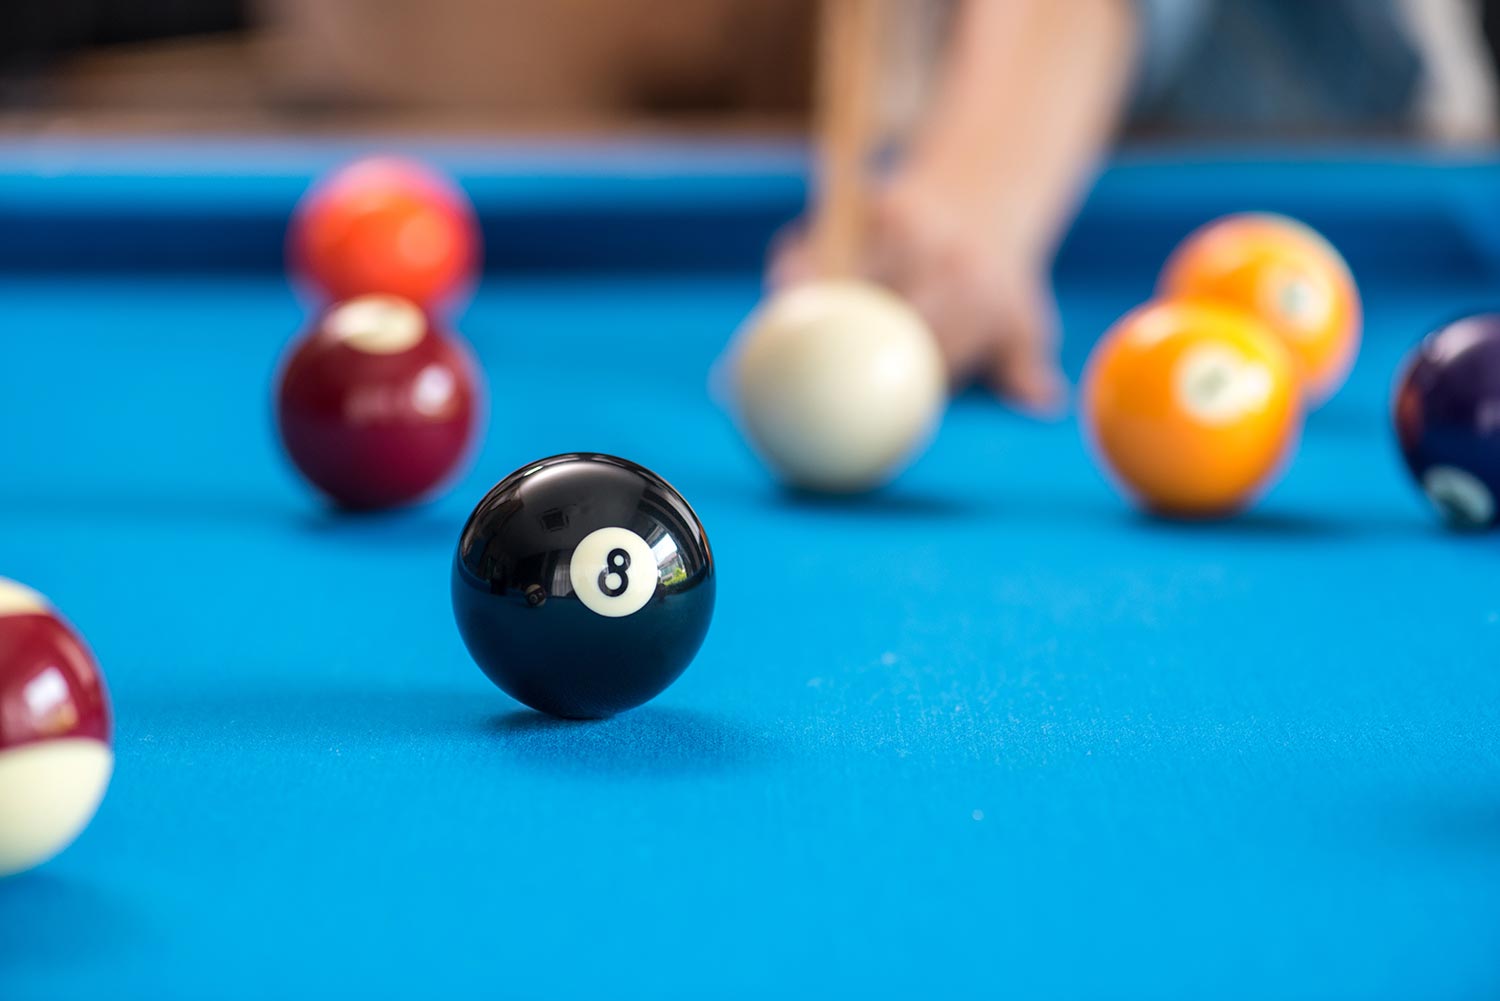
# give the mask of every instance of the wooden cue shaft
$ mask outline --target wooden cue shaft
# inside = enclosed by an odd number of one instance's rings
[[[823,0],[819,27],[816,108],[818,209],[815,219],[814,248],[818,274],[827,278],[850,277],[860,268],[866,198],[866,170],[875,128],[875,111],[879,55],[879,0]]]

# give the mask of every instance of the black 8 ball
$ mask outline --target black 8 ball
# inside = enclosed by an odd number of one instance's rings
[[[505,477],[480,501],[461,532],[452,577],[452,594],[457,626],[473,658],[498,688],[532,708],[564,718],[603,718],[639,706],[664,690],[684,671],[701,646],[712,616],[715,586],[713,559],[703,527],[685,499],[657,474],[626,460],[602,454],[571,453],[537,461]]]

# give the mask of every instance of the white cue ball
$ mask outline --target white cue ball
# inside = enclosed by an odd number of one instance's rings
[[[834,493],[851,493],[879,487],[899,473],[927,445],[941,417],[947,394],[946,368],[936,341],[921,316],[896,295],[870,283],[843,280],[806,283],[776,294],[747,319],[738,336],[732,383],[740,424],[752,447],[783,481],[799,488]]]

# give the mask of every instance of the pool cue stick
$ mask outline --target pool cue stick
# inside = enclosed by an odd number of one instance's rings
[[[819,25],[817,80],[815,107],[816,122],[818,205],[813,242],[818,275],[825,278],[853,277],[859,270],[864,235],[868,160],[874,136],[880,36],[879,0],[822,0]]]

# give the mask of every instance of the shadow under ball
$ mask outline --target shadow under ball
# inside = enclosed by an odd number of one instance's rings
[[[712,617],[715,587],[713,560],[704,529],[688,503],[661,477],[629,461],[601,454],[571,453],[534,462],[503,479],[479,503],[461,532],[452,575],[452,597],[458,629],[477,665],[504,692],[534,709],[565,718],[604,718],[636,707],[656,696],[680,676],[700,648]]]

